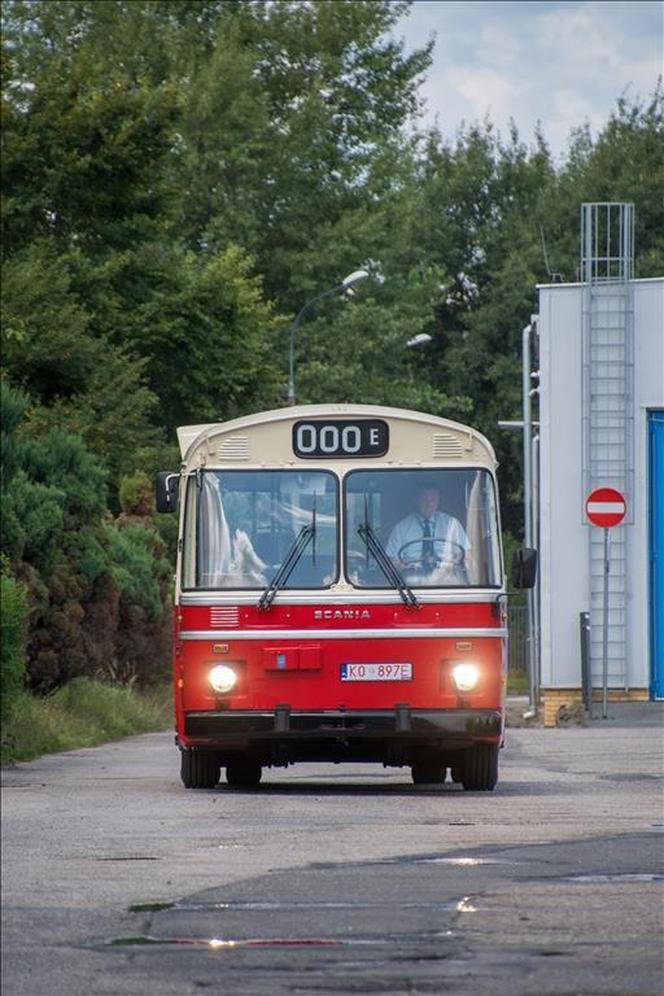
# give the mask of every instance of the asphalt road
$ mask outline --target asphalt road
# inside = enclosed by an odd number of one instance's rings
[[[494,794],[469,793],[450,783],[436,788],[412,786],[408,770],[365,766],[309,765],[267,772],[259,790],[187,791],[181,788],[171,734],[146,735],[98,748],[51,756],[3,771],[3,996],[94,996],[183,994],[416,994],[660,994],[664,988],[662,940],[664,890],[661,714],[651,707],[632,712],[630,721],[594,721],[588,728],[510,730],[501,761],[501,780]]]

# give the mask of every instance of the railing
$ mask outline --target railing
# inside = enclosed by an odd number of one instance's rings
[[[509,670],[527,674],[527,606],[518,604],[509,604],[508,609],[509,647]]]

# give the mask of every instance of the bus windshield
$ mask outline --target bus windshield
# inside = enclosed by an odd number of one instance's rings
[[[250,590],[265,589],[274,579],[305,528],[309,539],[281,588],[327,588],[338,579],[338,486],[336,476],[326,471],[281,471],[275,470],[233,471],[203,471],[189,478],[186,498],[183,588]]]
[[[376,536],[386,555],[408,585],[414,587],[498,587],[501,583],[501,569],[498,522],[494,485],[490,474],[480,469],[437,469],[377,470],[371,471],[352,471],[345,480],[346,562],[347,579],[357,588],[384,588],[388,586],[385,575],[366,541],[367,527]]]

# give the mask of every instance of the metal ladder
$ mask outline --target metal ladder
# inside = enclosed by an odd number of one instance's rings
[[[582,364],[582,482],[581,508],[589,492],[600,486],[614,487],[627,497],[627,514],[625,523],[633,521],[634,471],[634,341],[631,281],[633,275],[634,213],[632,203],[583,203],[581,225],[581,275],[583,284]],[[627,536],[624,524],[610,531],[609,623],[608,642],[608,687],[627,687]],[[590,648],[593,687],[602,684],[602,656],[603,530],[589,526],[590,600],[591,637]]]

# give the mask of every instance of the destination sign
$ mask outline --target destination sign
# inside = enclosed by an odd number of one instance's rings
[[[389,446],[389,428],[385,421],[377,419],[339,420],[330,419],[318,421],[298,421],[293,425],[292,444],[295,455],[301,458],[350,458],[381,457],[387,453]]]

